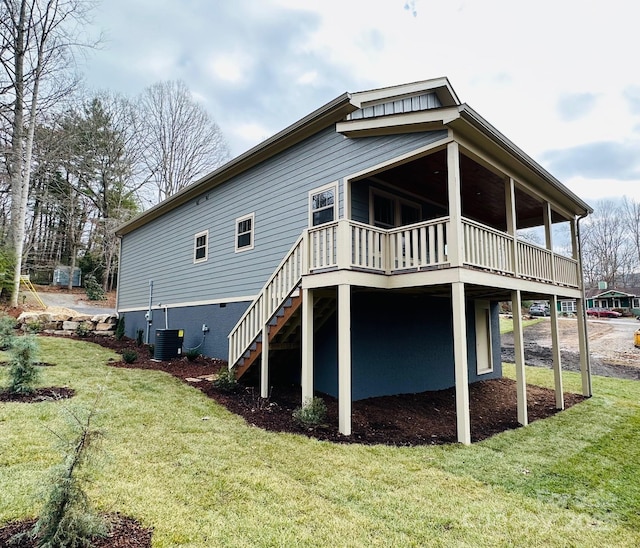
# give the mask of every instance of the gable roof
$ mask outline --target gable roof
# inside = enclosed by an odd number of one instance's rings
[[[629,297],[633,298],[637,297],[640,293],[640,288],[632,288],[633,293],[612,288],[604,291],[596,288],[585,291],[585,296],[590,299],[601,298],[608,298]]]
[[[344,93],[328,103],[217,169],[119,227],[115,234],[122,236],[140,227],[262,162],[335,123],[337,131],[349,137],[425,131],[450,127],[474,142],[481,141],[484,148],[492,148],[492,152],[508,165],[520,168],[524,166],[540,183],[550,185],[554,199],[561,203],[571,205],[568,209],[578,215],[585,215],[593,211],[590,207],[499,132],[466,104],[461,104],[447,77],[352,93]]]

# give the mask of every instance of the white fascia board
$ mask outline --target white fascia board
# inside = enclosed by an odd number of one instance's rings
[[[444,129],[445,125],[460,117],[458,107],[450,107],[405,113],[339,122],[336,125],[336,131],[348,137],[378,135]]]

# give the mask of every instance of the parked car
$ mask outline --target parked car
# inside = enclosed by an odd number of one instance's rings
[[[621,313],[614,310],[598,307],[594,307],[593,308],[589,308],[586,312],[588,316],[600,317],[609,318],[617,318],[622,316]]]
[[[540,304],[533,304],[528,311],[531,316],[541,316],[545,317],[550,315],[550,309],[548,305]]]

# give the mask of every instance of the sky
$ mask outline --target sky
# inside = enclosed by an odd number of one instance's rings
[[[467,104],[588,203],[625,196],[640,202],[640,3],[636,0],[535,0],[195,0],[103,0],[86,32],[105,36],[101,48],[90,52],[79,68],[90,91],[110,90],[134,97],[156,81],[182,79],[222,129],[233,156],[238,155],[345,92],[354,92],[446,76],[462,102]]]

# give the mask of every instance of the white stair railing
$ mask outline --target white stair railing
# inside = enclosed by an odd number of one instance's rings
[[[282,306],[300,283],[304,268],[305,234],[301,235],[257,296],[231,331],[228,337],[229,341],[229,368],[234,367],[240,359],[250,348],[259,336],[263,327]]]

